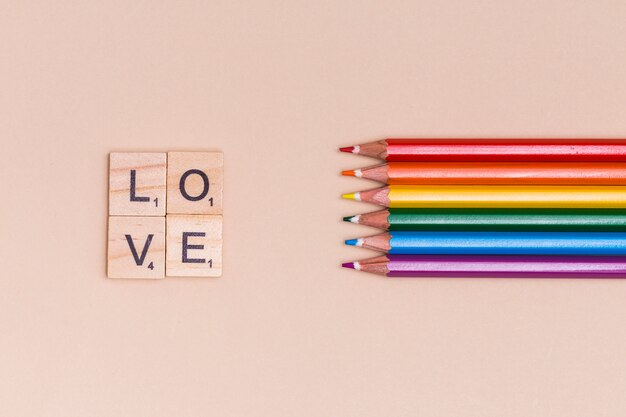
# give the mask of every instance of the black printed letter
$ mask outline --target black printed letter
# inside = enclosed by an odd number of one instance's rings
[[[153,233],[148,235],[145,243],[140,258],[138,255],[131,235],[127,234],[125,236],[130,248],[132,254],[136,263],[136,265],[141,266],[143,263],[146,257],[148,249],[151,243],[153,237]]]
[[[183,232],[182,241],[182,263],[204,263],[206,259],[200,258],[188,258],[187,251],[189,249],[204,249],[204,245],[188,245],[188,237],[204,237],[206,233],[202,232]]]
[[[209,191],[209,180],[207,176],[202,170],[192,169],[187,171],[181,176],[179,186],[180,191],[184,198],[190,201],[197,201],[201,200],[206,197]],[[203,191],[197,196],[191,196],[186,192],[185,185],[186,180],[188,176],[193,174],[199,175],[203,181]]]
[[[150,200],[150,198],[145,196],[141,197],[136,196],[136,170],[131,170],[130,173],[130,201],[145,202]]]

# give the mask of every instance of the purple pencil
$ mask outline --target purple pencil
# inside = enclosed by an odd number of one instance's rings
[[[486,255],[387,255],[343,264],[344,267],[391,277],[467,277],[538,278],[626,278],[626,257],[596,256],[520,256]]]

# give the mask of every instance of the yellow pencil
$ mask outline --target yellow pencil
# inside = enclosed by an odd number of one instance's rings
[[[344,194],[344,198],[367,202],[393,208],[626,208],[626,186],[485,186],[473,185],[451,186],[420,186],[393,185],[385,187],[349,194]]]

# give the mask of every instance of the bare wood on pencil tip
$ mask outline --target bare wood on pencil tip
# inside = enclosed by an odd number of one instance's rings
[[[389,272],[387,265],[389,258],[384,255],[353,262],[355,270],[386,276]]]
[[[388,209],[384,209],[378,211],[361,214],[353,217],[355,219],[354,223],[386,230],[390,225],[388,219],[390,213]]]
[[[390,242],[391,238],[391,233],[382,233],[375,235],[366,237],[359,239],[361,243],[359,246],[365,248],[374,250],[382,252],[388,252],[391,248]]]
[[[387,156],[387,142],[384,140],[379,141],[371,142],[350,147],[340,148],[341,152],[349,152],[354,154],[376,158],[381,159],[385,159]]]
[[[565,185],[561,186],[509,185],[491,185],[483,186],[461,185],[457,186],[447,185],[440,186],[426,185],[393,185],[385,187],[350,194],[343,196],[347,198],[394,208],[550,208],[622,209],[626,208],[626,186],[579,186]]]
[[[389,206],[389,187],[381,187],[374,189],[368,190],[355,193],[355,198],[356,200],[375,204],[385,206]]]

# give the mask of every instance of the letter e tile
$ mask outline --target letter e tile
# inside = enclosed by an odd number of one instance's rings
[[[166,276],[183,276],[214,277],[221,276],[222,270],[222,215],[167,215],[167,249]]]

